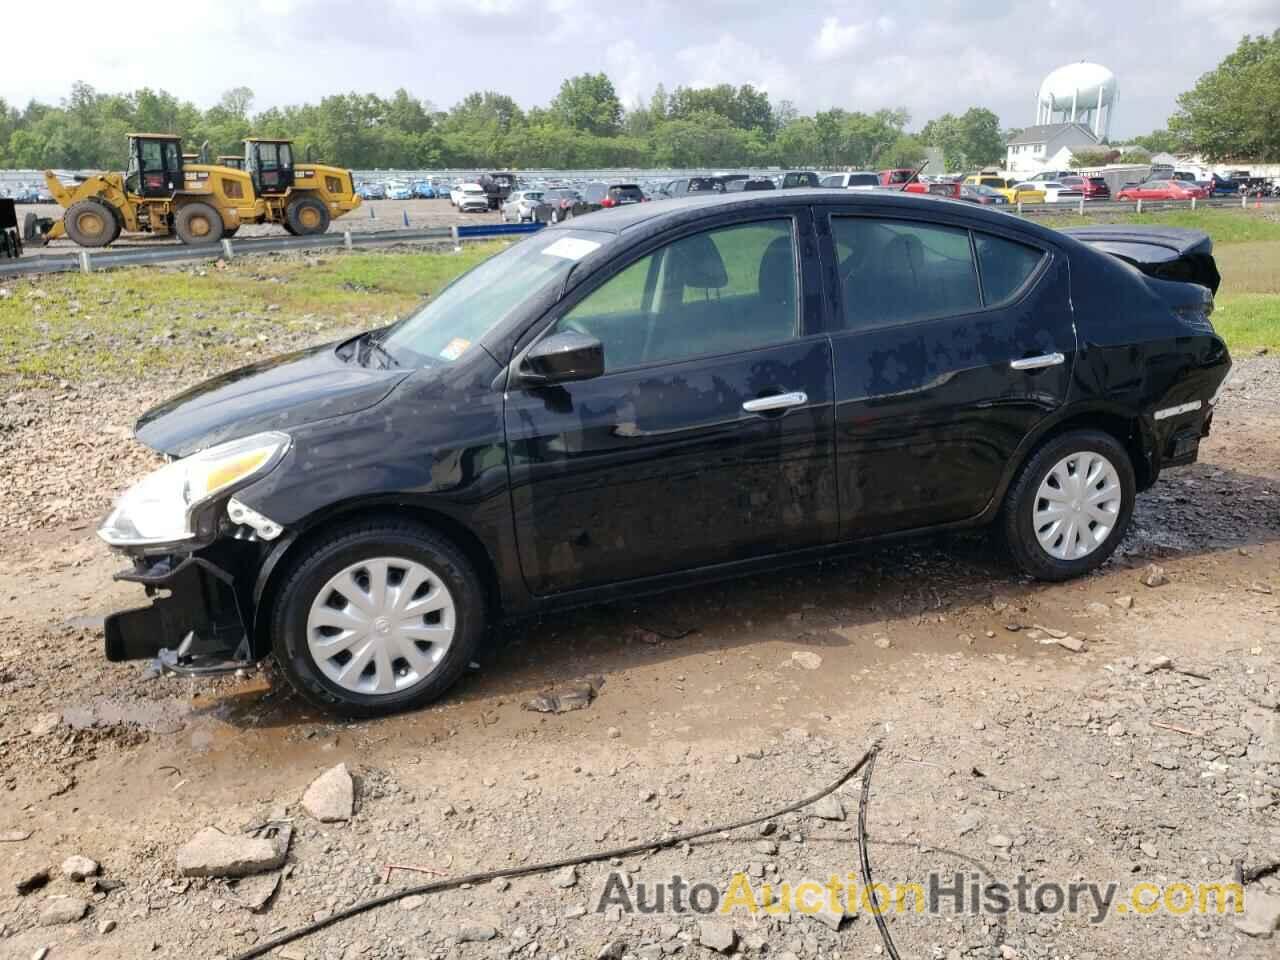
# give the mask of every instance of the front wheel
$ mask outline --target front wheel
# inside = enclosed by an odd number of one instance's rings
[[[455,683],[473,659],[487,625],[483,586],[468,559],[449,541],[413,522],[377,520],[349,524],[308,548],[290,567],[274,602],[271,622],[274,656],[297,691],[313,705],[351,717],[376,717],[422,706],[440,697]]]
[[[303,196],[293,201],[285,211],[286,221],[290,228],[290,232],[298,236],[321,234],[327,232],[331,219],[328,209],[322,201],[312,196]]]
[[[1002,519],[1003,532],[1013,559],[1023,571],[1041,580],[1060,581],[1083,575],[1101,566],[1117,548],[1129,525],[1136,495],[1135,473],[1126,449],[1111,435],[1093,430],[1077,430],[1056,437],[1043,444],[1025,464],[1007,494]]]

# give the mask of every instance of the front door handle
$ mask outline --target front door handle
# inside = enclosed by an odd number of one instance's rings
[[[1063,364],[1066,357],[1061,353],[1056,352],[1039,356],[1017,359],[1010,362],[1010,367],[1015,370],[1035,370]]]
[[[806,404],[808,399],[806,393],[797,391],[758,398],[746,401],[742,405],[742,409],[749,413],[761,413],[781,410]]]

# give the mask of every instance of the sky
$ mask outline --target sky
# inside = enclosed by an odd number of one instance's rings
[[[605,71],[627,104],[649,97],[656,85],[752,84],[807,113],[836,106],[864,111],[905,106],[916,129],[933,116],[981,105],[996,111],[1005,127],[1030,125],[1039,83],[1051,69],[1083,59],[1101,63],[1115,72],[1120,87],[1112,138],[1133,136],[1164,126],[1180,94],[1229,53],[1246,33],[1269,33],[1280,26],[1280,0],[1173,0],[1103,3],[1096,0],[913,0],[909,2],[792,4],[782,0],[638,0],[623,4],[590,0],[217,0],[194,19],[177,7],[148,7],[146,16],[130,16],[117,7],[107,16],[129,18],[128,30],[82,29],[105,15],[100,0],[59,0],[55,14],[33,0],[9,0],[0,27],[18,37],[49,37],[53,16],[58,24],[55,59],[44,42],[8,43],[0,96],[20,107],[32,98],[57,103],[78,79],[106,92],[159,87],[205,108],[229,87],[245,85],[255,90],[254,111],[353,90],[388,95],[400,86],[444,109],[477,88],[508,93],[525,107],[547,103],[568,74]]]

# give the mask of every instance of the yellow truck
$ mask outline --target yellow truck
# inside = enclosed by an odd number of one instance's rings
[[[354,177],[350,170],[324,164],[295,161],[292,140],[250,137],[245,142],[243,169],[251,178],[255,194],[266,206],[265,217],[268,222],[279,223],[293,235],[324,233],[332,220],[356,209],[363,202],[355,190]]]

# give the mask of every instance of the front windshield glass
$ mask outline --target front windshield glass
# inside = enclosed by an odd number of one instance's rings
[[[565,277],[579,260],[613,240],[614,234],[585,230],[555,230],[538,234],[512,246],[458,278],[427,303],[384,333],[378,343],[399,365],[416,367],[440,365],[458,360],[489,330],[504,320],[526,300]]]

